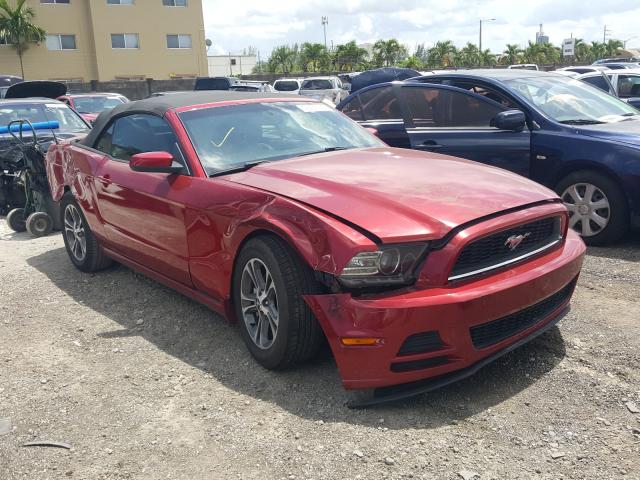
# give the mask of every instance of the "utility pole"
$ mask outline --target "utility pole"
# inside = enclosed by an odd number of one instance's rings
[[[604,25],[603,32],[603,43],[606,43],[608,35],[609,37],[612,32],[611,30],[607,28],[607,25]]]
[[[325,51],[327,48],[327,43],[326,30],[328,23],[328,17],[326,16],[322,16],[321,19],[321,23],[323,27],[324,35],[324,41]]]

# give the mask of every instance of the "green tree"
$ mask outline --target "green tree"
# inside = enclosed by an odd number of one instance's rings
[[[424,47],[426,46],[423,44],[418,44],[415,51],[414,56],[418,58],[423,65],[429,64],[428,63],[428,49]]]
[[[489,49],[482,50],[484,51],[479,51],[478,55],[479,59],[479,65],[482,66],[491,66],[489,67],[495,66],[497,62],[496,57]]]
[[[46,32],[41,28],[31,23],[35,16],[33,9],[25,5],[26,0],[17,0],[15,8],[11,7],[6,0],[0,0],[0,35],[4,37],[9,44],[16,50],[20,63],[22,77],[25,78],[24,72],[23,57],[24,54],[31,44],[40,43],[46,39]]]
[[[615,39],[609,39],[605,45],[606,47],[606,56],[609,57],[613,57],[617,55],[618,51],[618,50],[622,49],[624,45],[622,41]]]
[[[299,59],[303,71],[308,71],[317,72],[320,65],[324,57],[329,56],[323,44],[319,43],[312,43],[306,42],[301,45]]]
[[[519,63],[520,57],[522,50],[519,45],[515,44],[507,44],[505,49],[503,53],[506,59],[507,64],[511,65]]]
[[[607,57],[607,46],[605,43],[601,42],[593,41],[591,45],[591,50],[594,60],[601,59]]]
[[[345,44],[337,45],[333,53],[333,61],[338,71],[352,71],[355,69],[366,68],[367,58],[368,54],[366,49],[358,47],[355,41],[351,41]]]
[[[298,49],[297,44],[293,47],[286,45],[275,47],[267,61],[270,72],[275,73],[281,72],[285,74],[292,72],[296,63],[298,54]]]
[[[439,67],[444,67],[453,66],[455,63],[455,59],[457,51],[456,46],[449,40],[444,41],[438,41],[429,51],[428,57],[430,66]]]
[[[574,51],[575,55],[575,59],[580,62],[585,62],[590,63],[594,61],[591,46],[582,39],[577,37],[575,40],[575,49]]]
[[[407,48],[401,44],[394,38],[387,40],[380,40],[376,41],[373,47],[374,57],[374,62],[379,66],[390,66],[395,65],[407,57]]]
[[[423,64],[420,58],[414,54],[415,55],[413,55],[398,63],[398,66],[406,68],[408,68],[416,70],[420,70],[423,68]]]
[[[461,66],[468,67],[474,67],[480,65],[480,57],[478,47],[472,43],[468,42],[463,48],[457,51],[456,60],[456,64]]]

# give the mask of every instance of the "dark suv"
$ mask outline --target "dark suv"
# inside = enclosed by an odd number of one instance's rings
[[[196,79],[194,90],[229,90],[232,85],[239,83],[239,79],[235,77],[200,77]]]

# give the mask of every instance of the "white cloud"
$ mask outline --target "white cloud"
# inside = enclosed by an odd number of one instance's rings
[[[517,43],[523,45],[534,39],[539,23],[543,23],[545,32],[556,45],[571,35],[585,39],[602,41],[603,27],[606,23],[613,37],[623,40],[635,36],[637,30],[632,19],[640,17],[640,6],[637,1],[615,0],[592,2],[581,0],[542,0],[526,3],[509,0],[465,0],[431,1],[405,0],[399,4],[388,0],[346,0],[334,2],[311,0],[299,2],[268,0],[244,0],[235,4],[220,0],[203,0],[206,34],[213,42],[210,52],[237,52],[251,45],[257,47],[264,59],[276,45],[308,42],[323,42],[322,16],[328,16],[327,40],[336,44],[354,39],[359,43],[394,37],[411,48],[422,42],[428,46],[436,41],[449,39],[459,46],[469,42],[478,43],[478,19],[497,18],[492,22],[483,23],[483,47],[496,52],[503,51],[505,43]],[[629,42],[629,46],[640,45],[640,33],[637,38]]]

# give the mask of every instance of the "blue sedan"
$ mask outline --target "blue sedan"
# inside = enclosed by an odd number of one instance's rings
[[[623,236],[630,227],[640,228],[640,111],[610,95],[583,82],[552,73],[507,69],[458,71],[420,77],[406,81],[374,85],[355,92],[340,103],[337,108],[366,127],[374,128],[380,138],[390,145],[440,153],[470,159],[512,171],[531,178],[555,190],[565,203],[570,213],[570,226],[580,233],[587,243],[597,245],[613,242]]]

